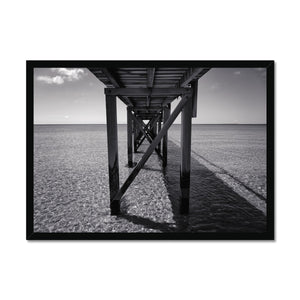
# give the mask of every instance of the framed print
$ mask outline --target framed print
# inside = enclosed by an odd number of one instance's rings
[[[105,239],[268,240],[274,239],[274,61],[27,61],[27,239]]]

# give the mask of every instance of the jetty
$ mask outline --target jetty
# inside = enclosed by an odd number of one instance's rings
[[[119,68],[114,67],[110,68],[89,67],[89,70],[106,86],[105,90],[107,126],[107,136],[110,196],[110,207],[112,216],[120,214],[120,200],[154,151],[161,158],[163,167],[167,167],[168,159],[168,130],[181,112],[181,150],[180,173],[180,186],[181,194],[180,213],[189,214],[190,169],[191,161],[191,140],[192,118],[197,116],[197,106],[198,80],[210,70],[210,68],[175,68],[157,67],[147,68],[135,67]],[[127,144],[128,166],[132,171],[121,187],[119,181],[118,137],[117,124],[117,110],[116,101],[118,97],[127,107]],[[146,151],[138,162],[134,162],[133,153],[137,151],[146,139],[150,144]],[[182,98],[171,114],[171,103],[178,97]]]

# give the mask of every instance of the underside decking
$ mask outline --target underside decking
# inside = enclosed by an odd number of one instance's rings
[[[209,71],[209,68],[108,68],[88,68],[107,88],[151,88],[173,89],[176,88],[189,87],[192,81],[196,81]],[[120,98],[126,105],[138,108],[142,111],[146,112],[150,109],[154,111],[170,103],[180,95],[170,96],[150,96],[137,97],[133,96],[120,96]]]

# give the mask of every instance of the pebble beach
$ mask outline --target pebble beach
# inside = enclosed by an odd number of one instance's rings
[[[262,135],[256,135],[260,147],[255,146],[255,140],[247,149],[248,157],[241,152],[237,154],[234,146],[229,154],[235,158],[230,161],[226,158],[216,155],[227,152],[212,145],[212,141],[206,140],[193,129],[190,216],[180,216],[179,211],[179,170],[180,155],[178,126],[170,129],[169,142],[168,168],[164,169],[158,156],[153,153],[121,200],[121,216],[110,216],[106,134],[106,125],[34,125],[34,232],[203,232],[264,232],[266,228],[266,179],[263,165],[258,171],[251,150],[258,152],[256,159],[264,160]],[[126,125],[118,125],[119,145],[120,185],[124,182],[131,170],[127,165],[127,154]],[[146,141],[134,156],[134,160],[138,161],[149,144]],[[237,166],[243,162],[251,166],[248,173],[240,172]],[[246,136],[239,130],[241,137],[253,141],[253,137]],[[257,165],[261,164],[258,160]]]

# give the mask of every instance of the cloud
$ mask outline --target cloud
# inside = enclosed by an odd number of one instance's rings
[[[82,77],[85,73],[83,69],[79,68],[75,68],[71,69],[67,68],[51,68],[52,72],[56,73],[63,77],[65,79],[63,80],[71,81],[75,81],[81,79]]]
[[[54,73],[54,76],[38,76],[36,80],[41,81],[48,84],[55,84],[60,85],[62,84],[66,81],[71,82],[79,80],[85,75],[85,71],[83,69],[79,68],[51,68],[52,73]]]
[[[57,84],[59,85],[64,83],[64,81],[63,77],[59,76],[53,76],[55,77],[47,76],[38,76],[37,79],[39,81],[46,82],[44,83],[51,84]]]

